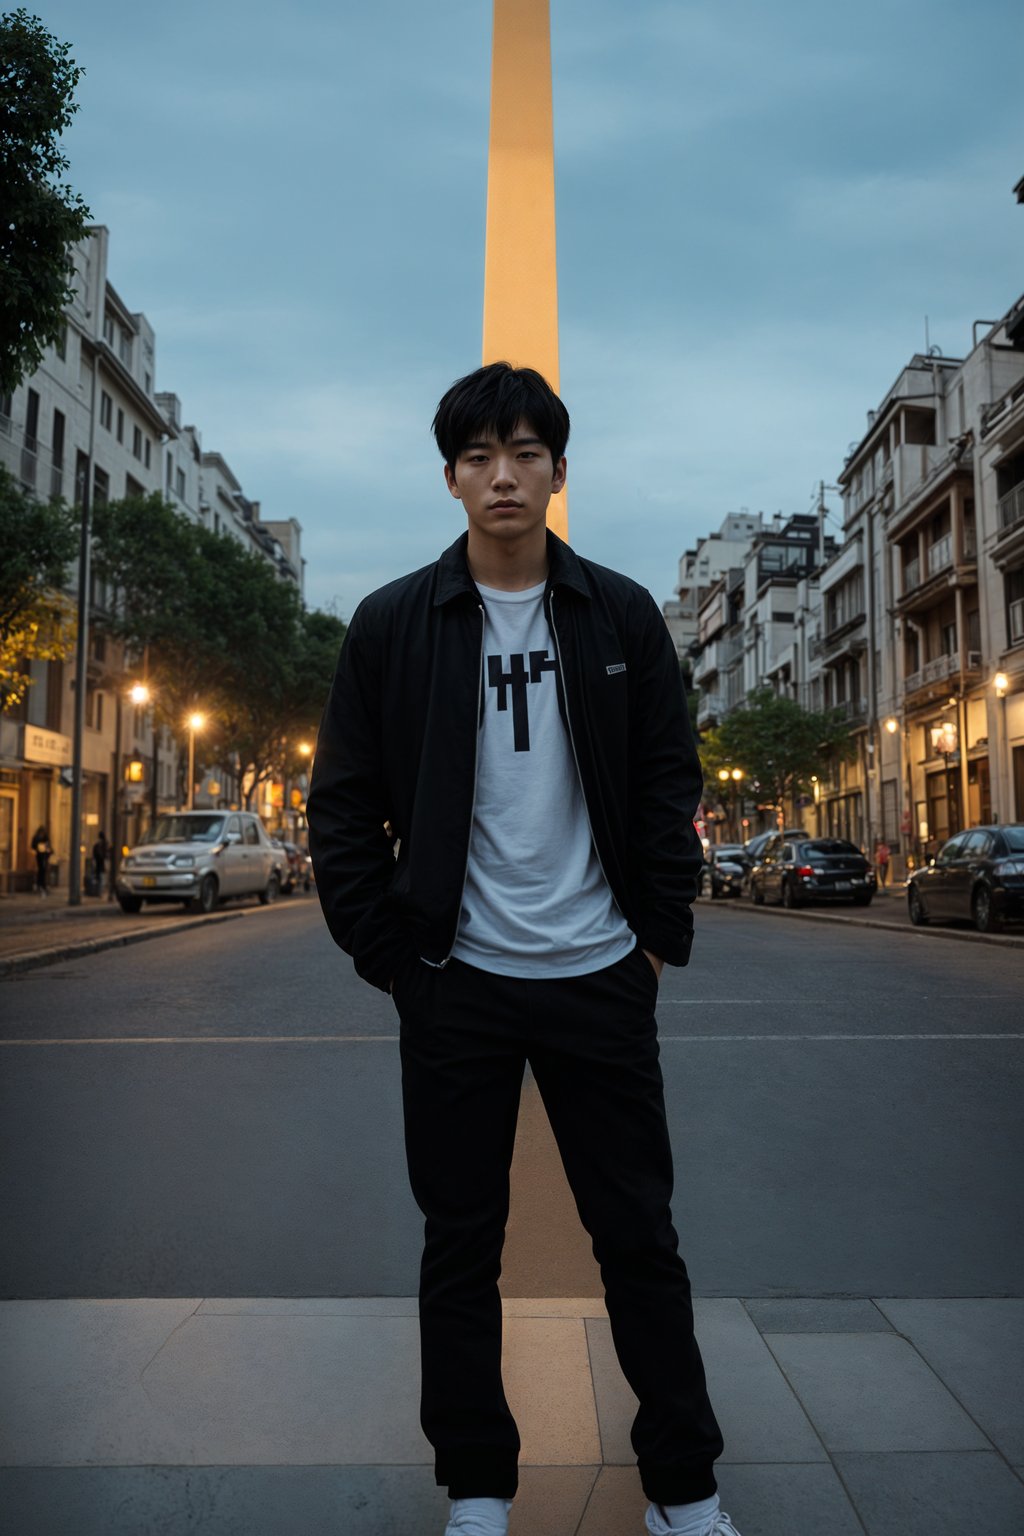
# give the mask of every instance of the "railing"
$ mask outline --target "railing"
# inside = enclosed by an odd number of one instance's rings
[[[903,581],[902,590],[904,595],[919,585],[921,580],[920,567],[920,558],[915,556],[903,566]]]
[[[701,697],[698,703],[697,720],[699,726],[709,722],[713,719],[720,719],[726,712],[725,702],[722,696],[718,694],[708,694]]]
[[[23,484],[34,488],[36,484],[37,465],[38,461],[36,450],[36,440],[26,436],[21,455],[21,468],[20,477]]]
[[[1024,597],[1010,603],[1008,609],[1010,639],[1012,644],[1024,640]]]
[[[821,655],[823,659],[828,659],[844,651],[862,647],[865,637],[857,632],[854,623],[859,625],[864,623],[865,615],[861,613],[843,621],[843,633],[828,633],[821,642]]]
[[[840,713],[850,724],[866,719],[868,710],[867,699],[849,699],[838,701],[831,707]]]
[[[912,692],[927,684],[945,680],[953,673],[959,671],[959,653],[952,653],[933,658],[916,671],[907,675],[904,679],[904,688],[906,692]]]
[[[1001,530],[1007,529],[1024,520],[1024,481],[1013,488],[998,500],[999,524]]]
[[[953,559],[952,533],[948,532],[928,548],[928,575],[932,576],[951,564]]]

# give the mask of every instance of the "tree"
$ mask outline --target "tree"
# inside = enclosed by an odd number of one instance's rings
[[[64,324],[63,308],[75,295],[70,283],[69,248],[84,237],[90,214],[80,195],[60,179],[70,164],[57,142],[78,108],[72,97],[83,72],[69,56],[69,46],[48,33],[39,19],[20,9],[0,15],[0,204],[4,209],[0,227],[0,393],[9,393],[41,363],[45,347],[59,340]]]
[[[328,691],[345,626],[331,614],[304,612],[294,587],[279,580],[271,565],[227,534],[216,534],[196,524],[156,494],[97,505],[94,510],[95,572],[116,589],[113,611],[99,622],[145,662],[158,717],[170,726],[184,746],[186,717],[198,709],[207,722],[196,740],[197,764],[215,765],[240,779],[247,806],[260,782],[285,771],[299,740],[313,734]]]
[[[75,638],[75,610],[63,589],[77,545],[76,517],[60,500],[44,505],[25,492],[0,464],[0,546],[4,556],[0,564],[0,709],[6,710],[18,704],[33,681],[23,662],[34,659],[62,659],[71,653]]]
[[[770,687],[763,686],[749,693],[746,705],[727,715],[716,733],[715,749],[722,754],[724,762],[744,769],[746,786],[783,811],[788,800],[794,808],[797,796],[810,791],[813,776],[821,778],[832,761],[853,759],[856,750],[846,722],[837,711],[805,711],[795,700],[775,694]]]

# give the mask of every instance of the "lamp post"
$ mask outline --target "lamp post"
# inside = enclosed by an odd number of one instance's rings
[[[736,842],[741,842],[739,819],[737,805],[737,799],[739,786],[745,777],[745,772],[740,768],[723,768],[718,771],[718,776],[724,790],[729,787],[730,793],[731,821]]]
[[[1011,792],[1010,756],[1006,722],[1006,696],[1009,686],[1009,680],[1005,672],[998,671],[993,678],[992,684],[1000,704],[1000,713],[998,737],[999,751],[998,773],[999,793],[998,805],[1002,807],[1001,817],[1002,821],[1009,821],[1013,813],[1013,796]],[[1016,807],[1018,815],[1024,811],[1024,807]],[[998,819],[993,812],[993,820]]]
[[[123,694],[119,688],[117,696],[114,793],[113,798],[113,827],[108,894],[108,902],[115,899],[116,876],[125,836],[125,802],[124,773],[122,761],[122,734]],[[150,695],[148,686],[142,683],[135,683],[128,691],[128,698],[134,707],[141,707],[148,703]]]
[[[954,823],[958,818],[954,816],[954,808],[949,775],[949,763],[951,755],[957,751],[959,738],[956,724],[951,721],[944,721],[931,727],[931,736],[932,748],[942,756],[944,761],[947,813],[947,838],[960,829]]]
[[[190,812],[194,809],[195,753],[195,733],[205,725],[205,716],[199,712],[193,712],[188,716],[189,738],[188,765],[188,800],[187,807]]]

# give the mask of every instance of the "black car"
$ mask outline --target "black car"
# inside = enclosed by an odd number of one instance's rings
[[[928,865],[914,871],[906,884],[910,920],[920,926],[932,920],[970,919],[981,933],[998,931],[1006,920],[1024,919],[1024,824],[979,826],[952,836]]]
[[[762,904],[767,900],[779,901],[786,907],[795,908],[812,901],[846,901],[865,906],[871,902],[876,890],[876,877],[868,860],[854,844],[838,838],[786,839],[776,836],[765,849],[750,875],[750,894],[755,903]]]
[[[708,889],[712,898],[741,896],[752,864],[742,844],[713,844],[707,849],[704,866],[701,870],[699,888],[702,895]]]
[[[770,842],[780,836],[777,827],[757,834],[746,841],[743,847],[752,867],[759,859]],[[804,828],[790,828],[783,830],[781,837],[788,839],[801,839],[806,837],[806,832]]]

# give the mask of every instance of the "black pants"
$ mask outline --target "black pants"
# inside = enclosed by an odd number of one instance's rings
[[[509,1200],[509,1175],[525,1061],[530,1062],[582,1221],[601,1269],[614,1344],[622,1370],[640,1404],[630,1433],[644,1492],[653,1503],[682,1503],[708,1497],[717,1490],[712,1464],[724,1449],[694,1334],[689,1281],[670,1214],[673,1174],[654,1012],[658,979],[639,946],[618,963],[588,976],[550,981],[495,976],[454,960],[441,972],[410,956],[401,963],[392,991],[399,1013],[406,1148],[412,1193],[426,1220],[419,1298],[422,1376],[421,1425],[435,1452],[436,1482],[448,1485],[450,1498],[515,1496],[520,1437],[505,1396],[501,1373],[502,1310],[498,1282]]]

